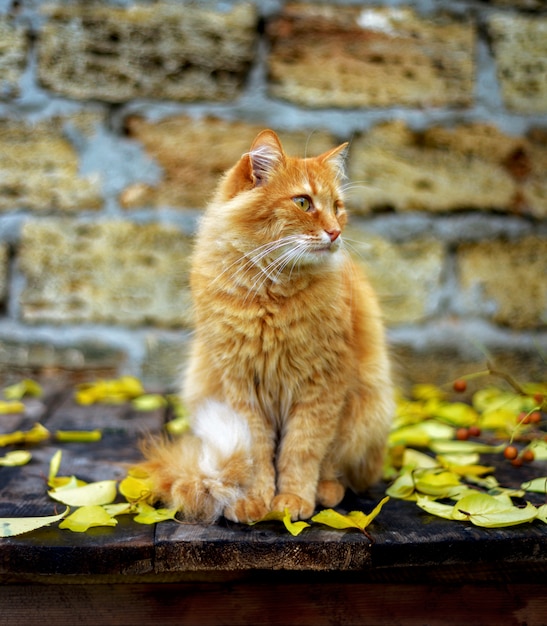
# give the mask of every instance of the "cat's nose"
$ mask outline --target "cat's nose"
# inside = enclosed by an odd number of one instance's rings
[[[341,229],[333,228],[335,229],[325,230],[325,231],[329,237],[331,242],[333,242],[339,237],[341,233]]]

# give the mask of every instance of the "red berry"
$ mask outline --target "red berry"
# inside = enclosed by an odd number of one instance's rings
[[[521,412],[517,417],[517,421],[522,424],[528,424],[530,423],[530,419],[529,414],[525,412]]]
[[[530,423],[539,423],[541,420],[541,413],[538,411],[533,411],[529,416]]]
[[[467,384],[466,380],[462,379],[458,379],[454,381],[453,386],[454,391],[455,391],[459,393],[464,392],[467,388]]]
[[[468,439],[470,434],[468,429],[466,428],[458,428],[456,432],[456,439],[462,441],[466,440]]]
[[[517,458],[518,456],[518,449],[514,446],[510,445],[505,448],[505,449],[503,453],[505,458],[509,460],[513,460]]]
[[[535,456],[533,451],[529,449],[527,449],[522,453],[521,457],[524,462],[531,462],[534,460]]]
[[[474,437],[479,437],[481,433],[481,429],[477,426],[475,425],[473,425],[468,428],[469,436]]]
[[[518,457],[516,458],[511,460],[511,464],[515,467],[521,467],[523,463],[523,462],[522,458]]]

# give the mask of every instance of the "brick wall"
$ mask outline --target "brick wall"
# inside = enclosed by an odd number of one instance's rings
[[[169,2],[0,0],[0,374],[40,373],[73,377],[90,368],[100,375],[134,372],[151,384],[170,385],[177,379],[191,329],[187,275],[191,236],[200,213],[221,172],[237,159],[260,128],[273,127],[293,154],[316,153],[347,139],[351,142],[348,165],[352,186],[347,199],[353,216],[347,236],[382,297],[396,369],[402,380],[440,382],[482,367],[487,354],[520,378],[544,376],[547,356],[547,1],[541,0],[442,1],[285,3],[280,1]]]

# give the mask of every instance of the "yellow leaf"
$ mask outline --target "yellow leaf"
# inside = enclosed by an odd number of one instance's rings
[[[117,526],[117,520],[109,515],[109,514],[102,506],[94,505],[89,506],[83,506],[79,508],[62,522],[58,528],[68,529],[74,532],[86,532],[90,527],[105,526]]]
[[[177,511],[176,509],[171,509],[161,508],[157,509],[145,503],[141,502],[137,507],[138,514],[133,518],[135,522],[142,524],[152,524],[171,519],[175,519]]]
[[[172,435],[180,435],[187,431],[190,427],[189,412],[178,395],[169,395],[167,399],[173,411],[175,417],[167,423],[166,428]]]
[[[439,463],[435,459],[428,455],[408,447],[404,452],[402,466],[414,469],[421,468],[431,468],[438,467]]]
[[[129,475],[120,482],[119,489],[120,493],[130,502],[136,502],[148,499],[152,494],[152,481],[147,478],[140,478],[135,476]]]
[[[435,417],[454,426],[461,427],[465,427],[474,424],[478,419],[478,413],[469,405],[459,402],[454,402],[452,403],[444,403],[438,406],[434,413]]]
[[[356,522],[361,530],[365,530],[370,523],[375,519],[380,512],[383,507],[389,500],[389,496],[386,496],[379,502],[369,514],[365,514],[360,511],[354,511],[349,513],[348,517]]]
[[[134,508],[132,504],[128,502],[118,503],[108,504],[102,505],[104,509],[109,515],[113,517],[124,514],[132,513],[134,512]]]
[[[443,400],[446,396],[445,392],[438,387],[434,385],[430,384],[417,384],[412,387],[411,394],[416,400],[421,400],[425,401],[430,400]]]
[[[133,399],[131,404],[136,410],[143,411],[151,411],[159,409],[167,405],[167,401],[163,395],[159,394],[144,394]]]
[[[389,496],[385,496],[368,515],[361,511],[353,511],[345,515],[338,512],[333,509],[326,509],[321,511],[312,517],[312,522],[320,523],[336,529],[340,529],[355,528],[364,531],[379,513],[385,503],[389,500]]]
[[[461,476],[467,477],[472,476],[481,476],[493,473],[495,469],[493,466],[485,466],[477,464],[468,465],[452,464],[447,464],[446,468],[452,472]]]
[[[62,486],[48,492],[49,495],[54,499],[70,506],[92,506],[112,503],[116,497],[117,493],[115,480],[104,480],[80,486]]]
[[[313,522],[320,523],[336,529],[340,529],[355,528],[360,529],[360,528],[356,521],[332,509],[324,509],[311,518]]]
[[[89,383],[85,383],[78,385],[75,395],[75,399],[79,404],[86,405],[97,403],[103,403],[116,404],[126,402],[145,393],[141,383],[137,378],[129,376],[125,376],[118,379],[108,380],[101,380]]]
[[[480,455],[474,451],[469,453],[453,454],[438,455],[437,458],[438,462],[445,467],[449,465],[470,465],[477,464],[480,459]]]
[[[181,435],[187,431],[190,427],[189,417],[185,415],[182,415],[171,420],[166,424],[166,428],[170,434],[175,435]]]
[[[62,431],[60,430],[55,432],[55,439],[60,442],[67,443],[69,442],[84,443],[100,441],[102,437],[102,432],[99,428],[91,431]]]
[[[68,513],[69,509],[68,506],[65,511],[59,515],[36,517],[10,518],[0,518],[0,537],[11,537],[35,530],[47,526],[60,520]]]
[[[511,432],[517,423],[517,414],[503,407],[485,410],[481,416],[479,422],[480,428],[487,430],[499,430],[507,432]]]
[[[0,446],[17,445],[27,443],[37,443],[49,438],[50,434],[48,430],[37,422],[29,431],[15,431],[11,433],[0,435]]]
[[[4,397],[9,400],[19,400],[26,396],[40,397],[43,393],[42,388],[38,383],[30,379],[25,379],[17,383],[9,386],[4,389]]]
[[[406,426],[391,432],[388,439],[389,446],[398,445],[403,445],[411,447],[426,447],[433,441],[439,439],[451,439],[454,435],[455,431],[453,427],[433,420],[428,420],[412,425]]]
[[[21,413],[25,411],[25,406],[22,402],[18,401],[0,401],[0,414],[12,414]]]
[[[62,450],[57,450],[53,456],[50,461],[49,467],[48,480],[48,485],[52,487],[57,486],[53,484],[55,480],[59,471],[62,458]]]
[[[21,466],[26,464],[30,461],[32,457],[31,453],[25,450],[15,450],[7,453],[4,457],[0,457],[0,466],[12,467],[17,466]]]
[[[415,482],[416,490],[423,494],[439,497],[450,497],[459,491],[461,486],[460,478],[455,474],[449,471],[443,470],[420,470],[415,473]]]
[[[310,526],[307,522],[301,521],[292,522],[289,510],[287,508],[283,511],[271,511],[263,518],[258,522],[269,521],[282,521],[286,529],[294,536],[298,535],[306,528]]]

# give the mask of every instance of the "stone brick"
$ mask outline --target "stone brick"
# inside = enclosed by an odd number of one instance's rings
[[[533,236],[514,241],[505,241],[499,240],[460,245],[457,252],[457,267],[461,285],[463,314],[480,316],[489,318],[498,323],[517,329],[538,329],[547,326],[547,239]]]
[[[189,334],[181,334],[175,337],[160,337],[151,334],[145,339],[146,349],[144,360],[142,364],[142,382],[149,388],[167,389],[175,392],[180,390],[185,366],[189,353]]]
[[[410,242],[398,243],[390,242],[380,237],[367,235],[365,231],[354,226],[347,229],[344,237],[351,251],[357,254],[380,299],[382,310],[386,323],[391,326],[407,323],[419,323],[434,315],[437,311],[446,250],[440,242],[426,238],[416,239]]]
[[[427,383],[442,386],[449,393],[451,389],[451,382],[464,375],[485,371],[487,364],[487,359],[491,359],[496,368],[511,375],[520,382],[545,380],[545,363],[539,351],[526,347],[515,347],[485,346],[488,351],[488,356],[476,349],[473,354],[454,345],[439,345],[433,346],[426,343],[419,349],[412,345],[391,343],[391,354],[395,380],[401,388],[408,389],[414,384]],[[464,397],[470,397],[474,391],[489,384],[505,385],[499,378],[479,377],[468,382],[467,392]],[[460,337],[460,342],[465,343],[465,337]],[[461,400],[461,394],[456,399]]]
[[[290,3],[283,8],[282,13],[268,22],[267,29],[271,47],[268,63],[271,95],[309,107],[338,107],[345,108],[395,106],[469,106],[473,100],[475,30],[471,24],[440,15],[423,18],[408,8],[372,8]]]
[[[78,154],[74,148],[64,135],[63,130],[65,124],[73,124],[88,132],[90,126],[99,121],[99,116],[79,114],[67,119],[56,118],[33,124],[12,120],[0,120],[0,169],[2,176],[0,183],[0,211],[7,211],[20,208],[38,211],[73,211],[81,209],[96,209],[102,206],[100,186],[98,178],[80,176]]]
[[[158,122],[150,122],[136,116],[128,118],[126,123],[129,136],[141,142],[149,156],[155,159],[163,169],[163,179],[158,186],[154,187],[138,183],[129,187],[122,193],[121,202],[124,207],[133,208],[145,205],[190,208],[202,208],[211,196],[219,180],[220,175],[237,162],[241,155],[249,150],[252,140],[265,127],[237,121],[228,121],[212,118],[194,119],[187,116],[170,117]],[[322,132],[279,132],[280,137],[287,153],[296,155],[319,154],[336,145],[336,140],[329,134]]]
[[[512,14],[496,14],[489,19],[488,27],[497,66],[497,73],[501,86],[503,100],[509,109],[524,114],[547,113],[547,16],[525,16]]]
[[[30,323],[81,323],[90,322],[120,324],[131,326],[141,325],[180,326],[189,323],[191,318],[189,303],[188,274],[190,239],[174,227],[151,224],[141,225],[120,221],[80,223],[66,219],[49,219],[40,221],[28,221],[23,228],[19,262],[27,283],[21,297],[21,311],[23,320]]]
[[[497,7],[501,7],[505,8],[527,10],[536,10],[545,9],[547,6],[546,0],[482,0]]]
[[[28,45],[25,31],[20,27],[15,26],[6,18],[0,16],[0,100],[12,98],[19,96],[19,79],[25,66]]]
[[[435,212],[463,210],[492,210],[529,215],[542,218],[547,217],[547,133],[537,128],[527,136],[508,136],[490,124],[480,123],[465,124],[451,128],[433,127],[420,132],[411,131],[401,120],[378,125],[366,134],[352,140],[349,163],[349,176],[355,183],[349,197],[349,203],[357,213],[388,208],[400,211],[421,210]]]
[[[50,342],[0,339],[0,381],[2,385],[19,380],[23,377],[37,378],[51,386],[62,388],[75,383],[99,377],[106,378],[118,376],[128,357],[124,352],[107,344],[98,337],[92,341],[81,341],[75,340],[64,346],[54,345]]]
[[[8,265],[9,261],[8,256],[8,249],[7,245],[0,243],[0,304],[4,302],[7,294],[7,287]]]
[[[230,100],[238,95],[254,54],[257,20],[255,6],[249,3],[238,4],[223,12],[196,6],[160,2],[149,5],[134,5],[129,8],[118,8],[94,4],[71,6],[57,4],[48,10],[49,19],[40,33],[38,74],[43,85],[52,90],[79,99],[93,98],[112,102],[121,102],[137,97],[171,99],[179,101],[212,100]]]

